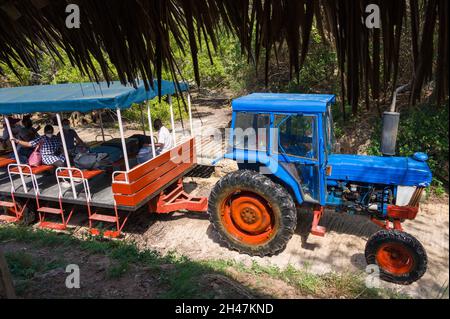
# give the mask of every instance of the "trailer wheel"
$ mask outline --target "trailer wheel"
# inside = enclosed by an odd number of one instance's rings
[[[295,231],[297,220],[297,214],[294,202],[290,194],[280,185],[275,183],[267,177],[254,171],[244,170],[230,173],[221,179],[212,190],[209,200],[208,214],[211,222],[223,242],[230,248],[246,254],[260,256],[273,255],[283,250]]]
[[[427,255],[425,250],[421,243],[413,236],[404,232],[391,230],[381,230],[373,235],[366,244],[365,255],[367,264],[376,264],[380,269],[380,278],[386,281],[404,285],[408,285],[420,279],[426,271],[427,267]]]

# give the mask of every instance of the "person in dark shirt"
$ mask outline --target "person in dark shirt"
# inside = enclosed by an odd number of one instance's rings
[[[33,125],[32,120],[28,117],[24,117],[22,120],[22,125],[23,125],[20,129],[17,135],[17,138],[24,141],[29,142],[39,137],[38,131],[40,127],[36,128],[33,127]],[[20,144],[18,147],[18,153],[20,158],[20,162],[23,163],[27,163],[29,157],[33,151],[33,149],[32,148],[22,147]]]
[[[77,151],[77,148],[80,147],[86,148],[86,144],[84,143],[76,132],[75,130],[70,127],[70,122],[67,118],[62,121],[64,137],[65,139],[67,148],[69,153],[71,157],[76,155]],[[61,138],[59,132],[57,136],[57,137]]]

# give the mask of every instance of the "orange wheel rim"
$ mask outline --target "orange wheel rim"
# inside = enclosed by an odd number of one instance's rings
[[[271,208],[266,200],[257,194],[250,192],[233,193],[224,200],[221,206],[221,217],[222,223],[227,231],[234,237],[245,244],[254,245],[262,244],[270,240],[275,232],[276,228],[274,216]]]
[[[409,273],[413,268],[415,263],[414,260],[413,255],[409,249],[402,244],[394,243],[388,243],[382,245],[377,252],[376,257],[377,262],[380,267],[387,272],[396,275],[403,275]]]

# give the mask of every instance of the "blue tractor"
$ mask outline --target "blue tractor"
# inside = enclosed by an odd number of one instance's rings
[[[392,151],[395,147],[395,117],[398,124],[398,113],[386,113],[383,137],[384,149],[391,149],[391,153],[381,156],[343,155],[337,153],[333,131],[332,106],[335,102],[335,95],[258,93],[235,99],[232,104],[233,110],[229,149],[224,157],[238,162],[239,170],[225,176],[214,186],[209,199],[209,217],[221,240],[230,248],[249,255],[260,256],[274,255],[282,251],[293,234],[297,225],[297,208],[310,206],[314,213],[311,234],[324,237],[326,229],[319,225],[325,207],[332,207],[341,212],[365,214],[382,228],[368,240],[365,252],[367,263],[378,265],[382,279],[401,284],[409,284],[421,278],[426,271],[427,257],[424,248],[417,239],[403,231],[401,224],[404,220],[415,219],[424,189],[430,185],[432,176],[427,163],[427,154],[417,153],[410,157],[393,157]]]

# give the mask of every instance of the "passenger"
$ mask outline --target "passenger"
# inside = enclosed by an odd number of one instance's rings
[[[26,141],[30,141],[38,137],[39,137],[38,131],[39,131],[41,127],[39,126],[36,128],[33,127],[33,124],[31,119],[30,116],[24,116],[22,120],[22,126],[18,134],[18,139]]]
[[[83,149],[87,148],[86,144],[84,143],[78,135],[75,130],[70,127],[70,122],[68,119],[64,119],[62,122],[63,127],[63,131],[69,155],[74,157],[77,153],[79,153],[81,149]],[[58,133],[57,137],[60,138],[60,133]]]
[[[41,127],[35,128],[34,129],[33,124],[29,116],[22,118],[22,124],[23,126],[20,130],[17,137],[20,140],[27,142],[29,142],[39,137],[38,131]],[[27,163],[29,157],[33,151],[33,149],[32,148],[22,147],[20,144],[17,149],[18,149],[18,153],[20,158],[20,161],[23,165],[23,163]]]
[[[163,125],[161,120],[160,119],[156,119],[153,124],[154,128],[158,133],[158,143],[155,144],[155,148],[157,148],[157,154],[160,154],[172,149],[174,146],[174,141],[172,135],[168,129]]]
[[[12,132],[14,137],[18,137],[18,135],[22,127],[16,124],[21,121],[20,119],[12,118],[13,117],[8,117]],[[3,132],[1,140],[1,144],[4,150],[8,148],[9,134],[8,130],[6,126],[6,122],[4,120],[3,127]]]
[[[142,164],[152,159],[153,157],[153,153],[151,145],[151,137],[142,135],[137,136],[136,134],[134,137],[139,139],[140,142],[139,142],[141,146],[138,153],[136,157],[137,161],[138,164]],[[156,149],[155,152],[156,154]]]
[[[13,141],[20,145],[24,147],[33,148],[40,144],[40,151],[42,158],[42,163],[46,165],[52,165],[56,167],[65,167],[65,158],[61,151],[62,149],[61,139],[54,135],[54,130],[52,125],[47,125],[44,129],[45,135],[28,142],[14,138]]]

